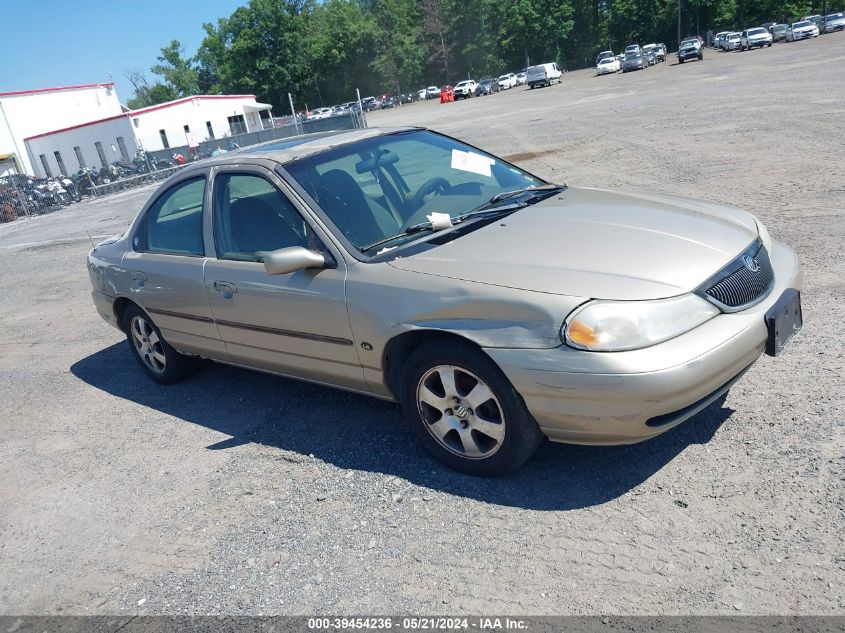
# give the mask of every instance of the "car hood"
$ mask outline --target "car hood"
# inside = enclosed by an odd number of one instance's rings
[[[570,188],[561,193],[456,239],[417,254],[392,260],[391,266],[408,271],[512,288],[589,298],[640,300],[673,296],[693,290],[743,251],[759,235],[752,215],[743,211],[713,203],[664,195],[630,194],[594,189]]]

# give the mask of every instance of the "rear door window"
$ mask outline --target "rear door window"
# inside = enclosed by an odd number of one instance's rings
[[[178,183],[160,195],[148,211],[144,228],[135,238],[133,245],[137,250],[176,255],[204,256],[203,227],[203,217],[205,186],[206,182],[205,177],[198,177]]]

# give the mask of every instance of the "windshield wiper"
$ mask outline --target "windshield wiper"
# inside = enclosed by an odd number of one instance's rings
[[[474,217],[486,215],[495,215],[509,213],[529,205],[525,200],[516,201],[510,204],[498,206],[498,203],[523,194],[530,194],[534,196],[546,197],[564,189],[563,185],[546,184],[548,185],[534,186],[517,190],[502,192],[494,196],[486,203],[468,212],[450,219],[453,226]],[[407,236],[426,231],[446,230],[444,229],[434,229],[430,220],[412,226],[396,234],[388,236],[359,248],[363,253]]]
[[[534,196],[546,197],[566,188],[562,185],[546,184],[547,185],[533,186],[510,191],[501,192],[490,198],[487,202],[468,213],[467,215],[492,208],[500,202],[522,195],[527,194]]]
[[[396,234],[388,236],[377,241],[360,247],[361,252],[368,251],[406,236],[432,229],[432,223],[427,221],[410,227]]]

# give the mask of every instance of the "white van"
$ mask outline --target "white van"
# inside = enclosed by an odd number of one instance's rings
[[[560,83],[562,77],[562,73],[556,63],[547,63],[539,65],[531,66],[527,69],[527,84],[532,89],[538,86],[547,86],[555,82]]]

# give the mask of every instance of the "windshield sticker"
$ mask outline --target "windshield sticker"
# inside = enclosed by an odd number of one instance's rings
[[[437,212],[433,212],[425,217],[431,222],[432,230],[441,230],[451,228],[453,225],[451,221],[451,216],[447,213]]]
[[[487,177],[491,177],[491,166],[495,164],[495,160],[473,152],[464,152],[453,148],[452,153],[451,168],[478,174]]]

